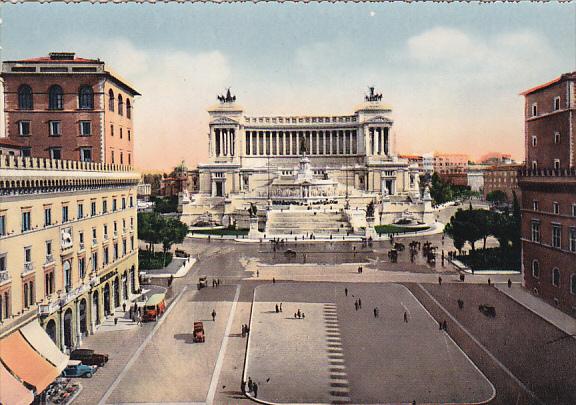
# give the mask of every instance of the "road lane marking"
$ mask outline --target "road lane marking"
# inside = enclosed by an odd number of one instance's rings
[[[98,403],[98,405],[105,405],[108,399],[120,382],[148,344],[169,315],[172,310],[178,303],[183,295],[188,290],[188,285],[185,285],[183,289],[170,305],[164,314],[156,324],[151,332],[141,344],[111,385],[102,397]]]
[[[231,329],[235,314],[236,308],[240,293],[241,285],[237,285],[236,292],[225,331],[216,365],[213,374],[208,393],[206,400],[206,405],[212,405],[213,403],[224,359],[228,342]]]

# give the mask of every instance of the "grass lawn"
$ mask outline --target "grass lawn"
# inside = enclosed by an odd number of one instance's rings
[[[228,236],[237,236],[248,235],[249,229],[231,229],[224,228],[220,229],[212,229],[196,230],[192,230],[192,233],[195,234],[214,235],[219,236],[223,235]]]
[[[429,226],[421,226],[409,227],[397,225],[375,225],[375,231],[379,234],[402,233],[412,232],[419,231],[423,231],[429,229]]]
[[[139,250],[138,258],[139,260],[139,268],[142,270],[159,269],[163,268],[171,263],[172,259],[172,253],[167,251],[165,260],[164,264],[164,255],[161,251],[153,253],[146,250]]]

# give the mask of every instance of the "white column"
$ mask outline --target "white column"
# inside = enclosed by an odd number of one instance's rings
[[[316,131],[316,155],[319,155],[320,147],[320,132],[318,131]]]
[[[327,153],[326,144],[327,146],[326,131],[322,131],[323,144],[323,148],[322,150],[324,155],[328,154]]]
[[[281,132],[277,131],[275,133],[275,151],[275,155],[279,155],[279,147],[280,143],[279,141],[280,133]]]
[[[296,136],[296,149],[295,154],[298,155],[300,154],[300,132],[298,131],[295,132]]]
[[[341,147],[340,142],[340,131],[338,130],[335,131],[336,143],[336,154],[339,155],[341,150],[340,147]]]
[[[349,138],[349,154],[353,154],[354,149],[353,146],[353,132],[351,129],[349,132],[348,130]]]

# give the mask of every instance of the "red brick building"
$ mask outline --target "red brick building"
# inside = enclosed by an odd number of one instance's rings
[[[575,97],[576,72],[561,75],[552,81],[523,92],[525,98],[525,130],[526,168],[519,172],[519,185],[522,191],[522,262],[524,286],[535,294],[566,312],[576,317],[576,151],[574,145],[576,138],[574,133],[576,105]]]
[[[27,156],[133,165],[133,147],[134,143],[133,120],[134,97],[140,94],[130,85],[113,72],[100,60],[77,58],[74,53],[51,53],[46,57],[4,62],[1,75],[4,81],[4,107],[6,122],[6,136],[24,145],[22,155]]]
[[[490,192],[498,190],[505,192],[509,203],[512,203],[513,199],[513,195],[515,192],[518,201],[521,201],[521,191],[518,184],[518,179],[517,172],[525,167],[523,165],[509,164],[505,165],[497,165],[489,167],[484,170],[484,180],[483,193],[484,199]]]

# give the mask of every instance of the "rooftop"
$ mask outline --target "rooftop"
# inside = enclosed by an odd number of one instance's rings
[[[13,61],[7,61],[4,63],[94,63],[101,64],[105,63],[97,59],[77,58],[73,52],[52,52],[47,56],[42,57],[30,58]]]
[[[8,138],[1,138],[0,136],[0,146],[10,147],[19,148],[24,147],[22,146],[25,146],[18,142]]]
[[[525,96],[551,86],[564,80],[576,80],[576,71],[568,73],[565,73],[558,77],[550,81],[537,86],[531,88],[520,93],[520,95],[521,95]]]

